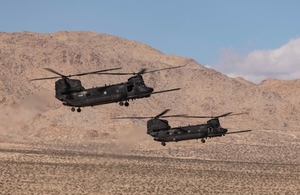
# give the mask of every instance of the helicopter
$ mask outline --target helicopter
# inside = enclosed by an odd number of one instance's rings
[[[167,90],[159,91],[154,91],[154,89],[150,87],[147,87],[143,79],[142,74],[155,72],[157,71],[178,68],[183,66],[175,66],[177,67],[172,67],[149,71],[146,71],[146,68],[142,69],[137,73],[107,73],[107,71],[117,70],[122,68],[114,68],[90,72],[75,74],[66,76],[50,68],[43,68],[59,76],[31,79],[30,81],[44,80],[49,79],[58,79],[55,83],[55,97],[63,103],[63,105],[71,107],[71,111],[74,112],[77,106],[77,112],[81,112],[82,107],[93,106],[118,102],[120,106],[129,106],[129,100],[131,100],[150,97],[153,94],[155,94],[173,91],[180,90],[180,88],[176,88]],[[102,75],[100,74],[115,75],[134,75],[129,78],[127,82],[118,84],[108,85],[86,89],[82,85],[80,79],[70,79],[70,77],[79,76],[89,75],[94,74]]]
[[[234,114],[230,112],[217,116],[189,116],[184,114],[182,115],[164,115],[171,110],[167,109],[161,113],[154,117],[117,117],[112,119],[141,119],[152,118],[147,121],[147,134],[153,137],[155,141],[161,142],[161,146],[166,146],[166,142],[175,142],[194,139],[201,139],[201,143],[205,143],[205,139],[215,137],[219,137],[224,136],[227,134],[239,133],[248,132],[252,130],[244,130],[232,132],[228,132],[228,130],[222,127],[221,127],[220,123],[219,118],[223,117],[244,114],[248,113],[238,113]],[[206,122],[208,123],[203,124],[191,125],[180,127],[173,127],[172,129],[167,120],[159,118],[169,118],[171,117],[195,118],[212,118]]]

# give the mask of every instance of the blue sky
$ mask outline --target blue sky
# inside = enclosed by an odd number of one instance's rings
[[[110,34],[137,41],[151,46],[166,54],[174,54],[180,56],[192,58],[202,65],[206,65],[230,76],[241,76],[254,82],[258,82],[267,77],[273,77],[281,79],[289,79],[300,78],[300,74],[294,74],[299,65],[289,65],[290,73],[285,71],[284,75],[280,74],[286,65],[275,65],[271,63],[281,58],[280,64],[286,62],[284,55],[291,57],[287,52],[299,55],[300,47],[295,44],[287,48],[281,49],[292,41],[297,41],[300,36],[300,1],[296,0],[190,0],[183,1],[179,0],[105,0],[12,0],[6,1],[2,0],[0,5],[0,31],[11,32],[29,31],[43,33],[48,33],[62,30],[73,31],[79,30]],[[260,66],[266,66],[267,63],[269,68],[260,71]],[[296,64],[297,56],[292,56],[293,62],[288,62]],[[268,56],[262,59],[261,55]],[[278,59],[278,53],[282,53]]]

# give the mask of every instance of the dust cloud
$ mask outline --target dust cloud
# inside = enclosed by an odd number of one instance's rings
[[[11,137],[18,136],[16,137],[22,136],[22,129],[27,126],[30,126],[39,116],[41,114],[45,112],[50,109],[51,105],[55,104],[55,99],[52,92],[48,91],[46,92],[41,92],[35,93],[26,97],[18,103],[15,102],[9,105],[4,105],[0,106],[2,111],[0,114],[0,135],[3,136],[7,135]]]
[[[114,146],[112,147],[111,152],[116,153],[120,153],[122,154],[130,152],[133,148],[138,146],[143,140],[147,135],[146,132],[146,127],[144,128],[131,124],[129,125],[125,125],[123,129],[123,132],[117,135],[117,137],[112,141]]]

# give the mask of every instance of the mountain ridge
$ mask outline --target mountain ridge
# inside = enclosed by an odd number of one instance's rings
[[[300,80],[288,81],[268,80],[259,84],[254,84],[242,78],[231,78],[213,69],[204,67],[192,59],[173,55],[167,55],[145,44],[111,35],[77,31],[73,32],[62,31],[53,33],[42,34],[30,32],[10,33],[0,32],[0,61],[1,67],[0,78],[0,105],[4,111],[0,116],[5,135],[11,135],[11,130],[15,131],[17,135],[30,140],[53,140],[57,139],[66,141],[87,140],[92,138],[86,135],[95,130],[99,133],[107,133],[112,137],[121,135],[123,130],[122,126],[132,124],[129,128],[146,129],[145,121],[129,120],[115,122],[109,118],[118,116],[147,115],[155,115],[168,108],[172,114],[209,115],[217,115],[228,112],[249,112],[246,116],[227,117],[222,124],[245,129],[279,129],[284,130],[290,127],[299,127],[298,117],[300,112],[300,106],[297,94],[291,91],[299,88]],[[66,75],[110,68],[121,67],[120,72],[137,72],[143,68],[151,70],[175,66],[185,66],[181,68],[147,74],[143,76],[146,84],[152,87],[157,91],[167,89],[181,87],[180,91],[154,95],[149,98],[136,100],[130,103],[128,108],[121,107],[116,104],[82,108],[82,113],[72,113],[69,107],[62,106],[60,102],[54,98],[54,80],[50,80],[30,82],[29,80],[34,78],[55,76],[42,68],[48,67]],[[125,82],[129,77],[123,76],[91,75],[79,78],[85,88]],[[187,121],[183,119],[170,119],[171,126],[206,122],[193,119]],[[285,87],[287,82],[292,87]],[[279,90],[277,86],[283,86]]]

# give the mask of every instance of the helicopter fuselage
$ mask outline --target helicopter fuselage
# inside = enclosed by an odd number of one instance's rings
[[[172,128],[169,125],[167,120],[159,119],[152,119],[147,122],[147,134],[151,135],[154,139],[155,141],[162,142],[163,147],[164,146],[166,141],[167,142],[176,142],[186,140],[196,139],[200,139],[204,144],[205,140],[203,139],[210,137],[217,137],[225,135],[227,133],[227,129],[225,129],[221,127],[218,119],[212,119],[207,122],[207,124],[192,125],[180,127],[176,127]]]
[[[117,117],[113,119],[139,119],[152,118],[147,121],[147,134],[153,137],[155,141],[161,142],[162,145],[165,146],[167,142],[175,142],[194,139],[201,139],[201,143],[205,143],[205,139],[215,137],[220,137],[226,134],[241,133],[252,131],[250,130],[245,130],[230,132],[225,128],[221,127],[219,119],[221,117],[231,116],[236,115],[245,114],[247,113],[239,113],[233,114],[230,112],[221,115],[215,116],[190,116],[185,114],[177,115],[165,115],[169,110],[168,108],[159,114],[153,117],[146,116],[134,117]],[[171,117],[194,118],[210,118],[206,123],[202,124],[174,127],[172,128],[169,124],[168,120],[162,119]]]
[[[168,130],[162,130],[153,135],[155,141],[164,142],[170,142],[174,141],[174,142],[193,139],[203,138],[207,136],[207,131],[203,128],[195,126],[187,126],[185,127],[180,127],[172,128]]]
[[[202,125],[194,125],[190,126],[178,127],[171,128],[168,130],[160,130],[156,132],[151,133],[150,135],[153,136],[155,141],[164,142],[170,142],[174,141],[174,142],[193,139],[199,139],[211,137],[216,137],[221,136],[226,134],[227,131],[228,130],[220,127],[214,128],[209,125],[205,124],[200,124]]]
[[[86,89],[82,87],[80,80],[74,79],[68,79],[66,80],[62,79],[58,80],[55,84],[56,94],[56,98],[63,102],[63,105],[74,107],[81,107],[92,106],[117,102],[127,101],[131,99],[135,99],[149,97],[153,91],[153,88],[147,87],[144,82],[142,76],[138,75],[128,79],[128,82],[105,86]]]
[[[128,100],[131,100],[150,97],[152,93],[153,94],[163,93],[178,90],[181,88],[170,89],[161,91],[157,91],[153,92],[154,89],[146,86],[142,76],[142,74],[155,72],[163,70],[167,70],[182,67],[184,66],[179,66],[173,67],[159,69],[150,71],[146,71],[146,68],[141,69],[138,73],[105,73],[108,71],[122,69],[120,68],[112,68],[108,69],[89,72],[81,73],[70,75],[64,75],[50,68],[44,68],[44,69],[59,76],[51,77],[47,77],[32,79],[30,81],[44,80],[49,79],[54,79],[61,78],[55,82],[55,97],[63,103],[63,105],[70,106],[72,107],[71,111],[75,111],[75,107],[78,107],[76,111],[81,112],[80,107],[92,106],[117,102],[121,105],[129,106]],[[78,76],[90,75],[92,74],[120,75],[135,75],[128,78],[127,82],[117,84],[86,89],[82,85],[80,79],[70,79],[71,77]]]

